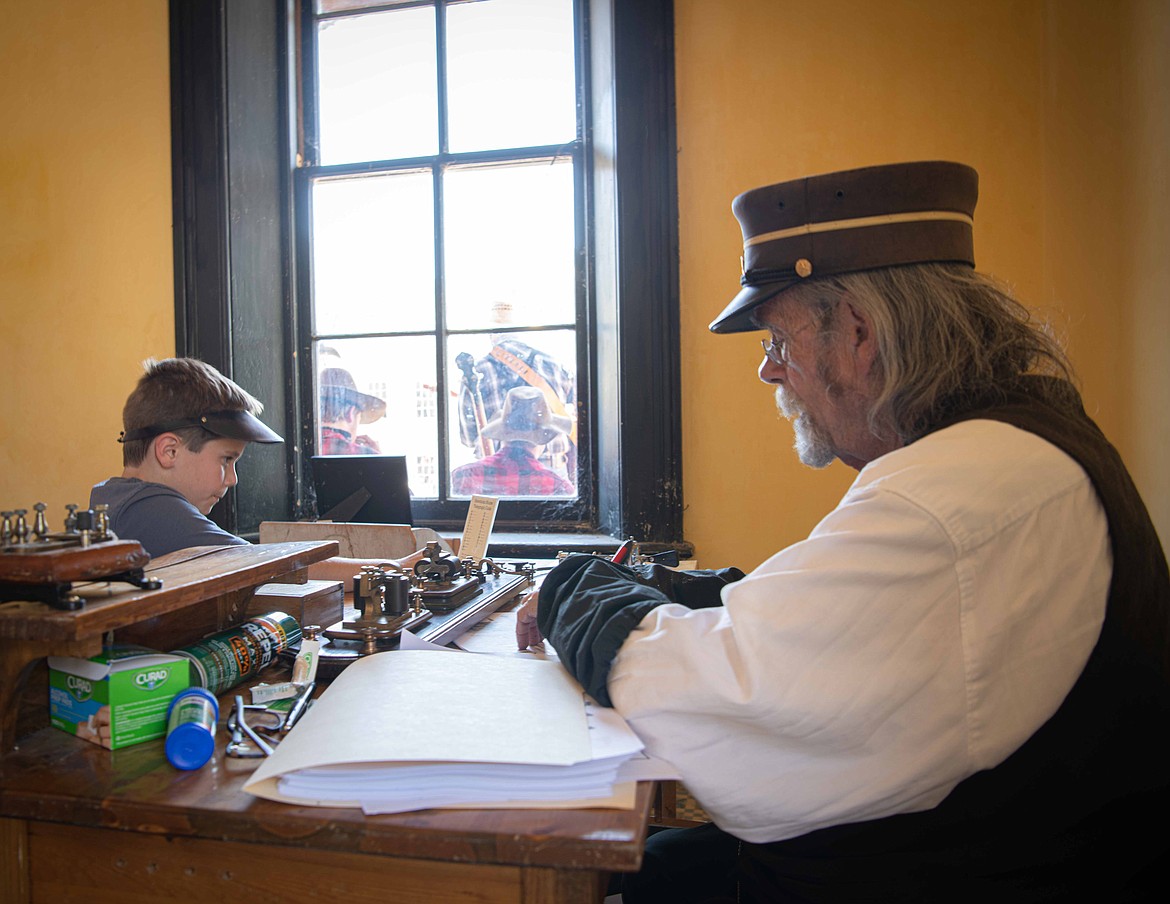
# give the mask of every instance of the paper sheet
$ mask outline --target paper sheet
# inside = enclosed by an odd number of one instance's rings
[[[502,654],[534,659],[544,659],[557,660],[557,655],[551,644],[546,640],[542,645],[543,649],[530,649],[522,652],[517,649],[516,634],[517,610],[495,612],[472,627],[453,641],[459,648],[468,652]]]
[[[415,650],[438,651],[452,653],[456,653],[460,651],[453,647],[437,644],[418,637],[407,630],[401,630],[399,637],[399,651]]]
[[[364,657],[345,670],[244,786],[249,793],[277,800],[285,799],[277,789],[277,778],[283,773],[335,764],[456,761],[568,765],[591,758],[591,743],[580,688],[557,663],[489,656],[430,656],[421,651],[399,651]],[[357,795],[348,805],[357,805]]]

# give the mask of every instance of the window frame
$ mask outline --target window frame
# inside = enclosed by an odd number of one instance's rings
[[[313,385],[313,362],[301,350],[305,329],[298,306],[294,204],[297,134],[295,94],[303,73],[291,65],[303,25],[294,0],[170,1],[176,351],[207,360],[267,403],[266,420],[286,438],[286,444],[252,449],[241,462],[241,485],[213,515],[227,530],[253,536],[261,520],[304,517],[313,421],[304,387]],[[684,547],[682,532],[681,403],[679,385],[678,245],[672,0],[587,0],[583,3],[594,88],[589,100],[593,127],[584,147],[590,170],[588,209],[594,228],[589,253],[595,293],[589,337],[595,368],[578,369],[579,387],[588,380],[588,400],[580,412],[592,433],[596,507],[589,517],[574,522],[518,519],[496,523],[501,530],[592,532]],[[431,526],[456,529],[462,522],[438,521]]]
[[[450,167],[527,160],[568,158],[573,166],[576,215],[575,269],[578,274],[574,302],[577,353],[575,362],[579,401],[589,392],[592,355],[592,280],[590,247],[591,169],[586,138],[590,132],[588,98],[588,33],[584,0],[572,0],[575,28],[580,38],[575,44],[577,128],[573,141],[556,145],[463,152],[450,152],[442,126],[448,117],[442,92],[446,82],[441,58],[446,49],[445,7],[459,0],[426,0],[316,15],[312,0],[300,4],[300,121],[297,126],[301,150],[294,176],[297,221],[295,227],[298,261],[299,355],[313,361],[311,210],[314,181],[336,177],[429,171],[433,185],[436,251],[441,247],[443,174]],[[320,138],[317,120],[318,21],[425,6],[434,2],[439,93],[440,140],[435,154],[421,157],[328,164],[320,164]],[[503,499],[496,520],[502,526],[540,525],[543,530],[575,530],[581,525],[597,523],[596,483],[593,479],[592,428],[588,418],[579,417],[577,496],[572,498]],[[416,498],[413,503],[415,521],[426,526],[449,528],[462,525],[468,500],[441,496],[445,489],[449,493],[450,470],[447,445],[439,441],[436,465],[440,482],[440,498]],[[446,344],[452,336],[483,331],[449,330],[437,307],[434,332],[376,333],[380,336],[434,335],[436,343],[436,378],[439,389],[450,388]],[[439,391],[436,398],[440,441],[449,429],[449,395]],[[314,449],[319,436],[311,407],[301,432]],[[437,253],[436,293],[445,305],[445,279]],[[315,385],[311,382],[301,387],[302,398],[314,398]],[[505,331],[523,341],[526,328]]]

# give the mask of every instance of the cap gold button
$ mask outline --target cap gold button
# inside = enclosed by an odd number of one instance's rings
[[[812,265],[809,260],[802,258],[795,262],[794,268],[797,275],[803,278],[809,277],[812,273]]]

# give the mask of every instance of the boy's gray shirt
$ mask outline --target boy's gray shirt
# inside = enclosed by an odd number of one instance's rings
[[[121,539],[137,540],[153,558],[176,550],[199,546],[247,545],[247,541],[226,531],[205,516],[177,491],[165,485],[133,478],[112,477],[94,486],[91,492],[90,507],[100,504],[108,504],[111,530]]]

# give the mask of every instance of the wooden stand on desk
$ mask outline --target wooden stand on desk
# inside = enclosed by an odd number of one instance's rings
[[[521,902],[525,904],[597,904],[608,872],[639,868],[652,786],[641,784],[634,811],[591,810],[435,811],[366,818],[359,810],[297,807],[256,799],[240,790],[248,773],[222,755],[226,737],[221,725],[214,759],[200,771],[179,772],[166,763],[161,740],[110,752],[47,726],[28,732],[0,761],[0,885],[4,901],[104,902],[184,900],[199,904],[246,898],[252,904],[338,897],[349,904],[365,901],[436,902]],[[26,676],[35,660],[48,654],[93,655],[106,631],[174,636],[174,641],[151,644],[166,649],[195,639],[215,626],[192,630],[195,621],[239,619],[255,586],[336,553],[334,543],[289,543],[267,546],[218,548],[198,557],[184,553],[152,563],[164,579],[164,589],[151,594],[135,591],[90,599],[82,612],[0,611],[0,650],[5,752],[14,744],[18,694],[11,676]],[[191,633],[178,637],[183,623]]]
[[[415,528],[408,525],[377,524],[353,522],[266,522],[260,524],[259,531],[261,543],[315,540],[330,540],[338,542],[341,556],[365,559],[402,558],[426,546],[427,542],[438,541],[449,551],[458,552],[458,538],[442,537],[430,528]]]
[[[161,590],[140,590],[126,585],[98,583],[73,588],[85,601],[84,608],[66,613],[41,603],[7,603],[0,606],[0,753],[10,750],[15,741],[17,710],[23,688],[33,664],[49,655],[87,657],[100,653],[104,634],[116,630],[120,641],[139,642],[165,650],[241,622],[247,603],[257,586],[337,554],[337,544],[326,542],[305,542],[254,546],[202,547],[157,558],[145,569],[148,576],[163,580]]]

